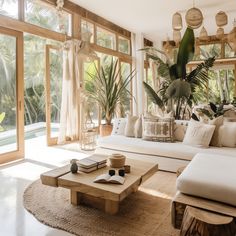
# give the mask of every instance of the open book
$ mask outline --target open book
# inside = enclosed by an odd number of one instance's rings
[[[95,180],[93,181],[96,183],[109,183],[120,184],[124,184],[125,180],[125,178],[118,175],[115,175],[111,176],[108,174],[104,174],[97,176]]]

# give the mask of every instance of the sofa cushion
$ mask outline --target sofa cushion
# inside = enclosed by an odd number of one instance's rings
[[[135,137],[134,130],[135,124],[138,119],[138,117],[136,116],[132,116],[128,114],[127,118],[127,122],[125,128],[125,136],[130,137]]]
[[[220,127],[219,132],[221,143],[222,146],[228,147],[232,147],[232,148],[236,147],[236,122],[229,122]]]
[[[137,138],[142,138],[142,116],[138,116],[140,117],[136,120],[134,127],[134,137]]]
[[[152,117],[144,117],[143,120],[143,139],[153,141],[173,141],[174,137],[174,118],[170,118]]]
[[[184,160],[192,160],[194,155],[200,152],[204,152],[216,154],[222,154],[235,156],[236,150],[235,148],[220,147],[215,147],[203,148],[192,146],[186,145],[181,142],[170,143],[160,142],[156,142],[148,141],[141,139],[126,137],[122,135],[112,135],[110,136],[102,137],[97,140],[97,145],[102,148],[117,151],[136,153],[141,154],[155,156],[171,157],[172,158]]]
[[[220,147],[221,146],[221,142],[219,133],[219,129],[223,124],[224,120],[223,116],[220,116],[212,120],[209,120],[208,124],[213,125],[215,125],[215,127],[213,135],[211,139],[210,144],[212,146]]]
[[[179,141],[182,142],[186,133],[186,132],[188,125],[188,121],[184,120],[175,120],[174,127],[174,137],[175,141]]]
[[[236,205],[236,175],[235,173],[236,157],[229,156],[223,155],[216,155],[204,153],[196,155],[190,163],[184,170],[181,175],[177,179],[177,190],[183,193],[191,195],[205,198],[229,204]]]
[[[183,142],[184,144],[203,147],[208,147],[212,137],[215,127],[215,125],[211,125],[202,123],[191,119],[188,125],[188,126]]]
[[[115,135],[124,135],[125,131],[125,127],[127,122],[127,119],[125,118],[115,118],[113,122],[113,126],[112,133],[110,134]]]

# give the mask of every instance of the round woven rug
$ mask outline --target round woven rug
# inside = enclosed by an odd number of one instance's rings
[[[142,236],[146,235],[161,236],[175,236],[179,235],[179,231],[174,229],[171,225],[170,216],[170,200],[152,196],[140,191],[127,197],[120,205],[120,209],[118,214],[113,216],[107,214],[99,210],[84,205],[74,206],[70,204],[69,194],[69,190],[62,188],[58,188],[42,185],[40,180],[37,180],[30,185],[25,191],[23,196],[25,208],[30,212],[41,222],[51,227],[61,229],[76,235],[85,236],[100,236],[98,235],[106,236],[129,235]]]

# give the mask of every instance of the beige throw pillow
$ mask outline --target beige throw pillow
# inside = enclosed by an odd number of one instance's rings
[[[221,143],[219,133],[219,129],[223,124],[224,120],[223,116],[220,116],[212,120],[210,120],[209,119],[208,124],[213,125],[215,125],[215,129],[211,140],[210,142],[210,146],[212,146],[221,147]]]
[[[130,137],[135,137],[134,128],[135,130],[135,124],[138,119],[138,118],[139,117],[135,116],[128,115],[127,118],[127,122],[125,128],[125,136]]]
[[[230,122],[226,123],[219,128],[219,134],[221,142],[221,145],[225,147],[232,147],[232,148],[236,147],[236,123],[234,122]]]
[[[136,121],[134,127],[134,137],[137,138],[142,138],[142,116],[140,116]]]
[[[188,125],[188,127],[184,138],[183,143],[189,145],[205,147],[208,147],[212,137],[215,127],[215,125],[211,125],[202,123],[191,119]]]
[[[174,126],[174,137],[175,141],[179,141],[182,142],[185,136],[188,125],[188,122],[184,120],[183,121],[179,120],[176,120]]]

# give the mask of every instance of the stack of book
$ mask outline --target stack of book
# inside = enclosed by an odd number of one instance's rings
[[[107,158],[107,156],[95,154],[95,155],[90,156],[86,158],[82,159],[78,161],[77,160],[78,170],[87,173],[91,172],[106,166]]]

